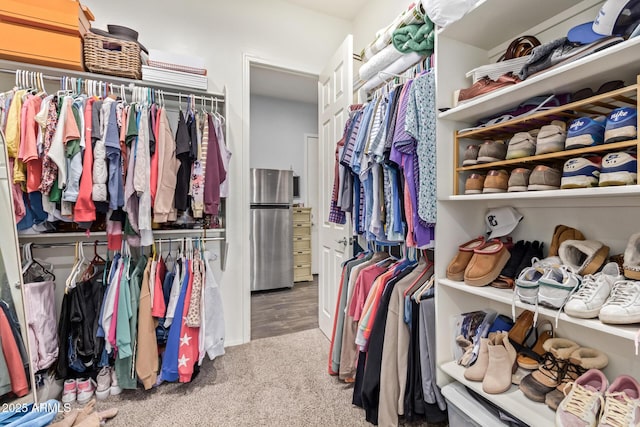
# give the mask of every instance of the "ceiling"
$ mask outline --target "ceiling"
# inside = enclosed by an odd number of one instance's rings
[[[268,68],[256,66],[252,66],[250,78],[250,91],[251,95],[265,96],[292,101],[317,104],[318,82],[317,76],[306,75]]]
[[[368,0],[289,0],[284,0],[290,3],[332,16],[350,21],[356,16],[358,12],[367,1]]]

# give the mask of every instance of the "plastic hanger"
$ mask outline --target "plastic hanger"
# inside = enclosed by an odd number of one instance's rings
[[[32,251],[32,243],[28,243],[23,246],[23,252],[24,264],[22,268],[22,273],[23,277],[30,276],[30,281],[34,280],[35,277],[43,281],[55,281],[55,276],[50,267],[33,258]]]

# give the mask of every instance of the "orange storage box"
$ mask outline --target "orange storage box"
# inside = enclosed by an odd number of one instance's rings
[[[0,57],[9,60],[82,71],[82,39],[77,35],[46,30],[41,28],[31,27],[4,21],[0,21]]]
[[[82,36],[90,29],[90,21],[94,19],[89,9],[82,6],[77,0],[49,0],[45,2],[41,0],[1,0],[0,5],[0,57],[16,61],[25,62],[77,70],[83,70],[82,59]]]

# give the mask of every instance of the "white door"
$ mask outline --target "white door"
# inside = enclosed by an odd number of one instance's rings
[[[332,332],[335,306],[341,271],[341,263],[349,257],[350,247],[349,248],[350,227],[349,223],[341,225],[328,222],[334,177],[336,143],[341,139],[353,96],[352,89],[353,65],[352,61],[353,51],[353,37],[349,34],[320,75],[318,100],[319,106],[320,179],[319,184],[320,199],[319,230],[320,257],[319,294],[319,327],[328,338]]]
[[[307,206],[311,208],[312,219],[311,234],[312,261],[311,266],[312,274],[319,274],[318,220],[321,216],[319,206],[319,184],[319,163],[318,165],[319,152],[318,135],[306,135],[306,162],[305,166],[307,189],[306,187],[307,202]]]

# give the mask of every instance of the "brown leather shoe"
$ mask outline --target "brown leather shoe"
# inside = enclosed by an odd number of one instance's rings
[[[458,102],[474,98],[504,87],[510,86],[521,81],[519,78],[510,73],[501,76],[495,81],[494,81],[487,77],[479,80],[470,87],[465,89],[460,90],[458,97]]]
[[[473,255],[464,272],[464,282],[469,285],[474,286],[484,286],[488,285],[496,279],[507,262],[511,255],[502,242],[498,240],[490,240],[484,245],[475,249]]]
[[[483,236],[477,238],[460,245],[458,253],[450,263],[447,269],[446,275],[449,280],[462,281],[464,277],[464,273],[467,266],[474,254],[474,249],[483,246],[486,242]]]
[[[483,191],[485,179],[485,176],[480,174],[473,173],[465,180],[465,194],[481,194]]]
[[[483,193],[498,193],[507,192],[508,188],[509,175],[506,170],[490,170],[488,173],[484,183]]]

